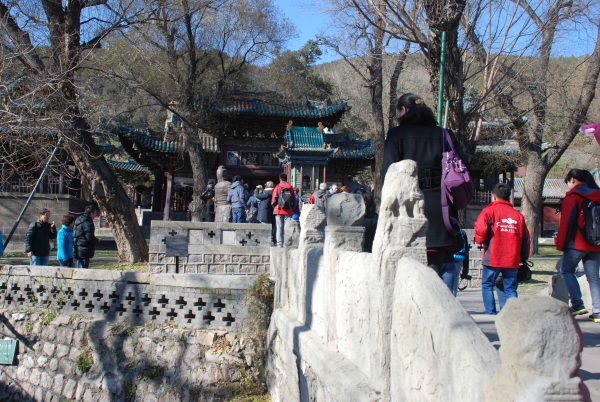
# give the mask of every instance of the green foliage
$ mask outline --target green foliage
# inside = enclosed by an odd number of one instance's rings
[[[93,362],[91,353],[88,350],[80,355],[77,362],[77,366],[78,370],[82,373],[86,373],[90,371]]]
[[[142,369],[138,376],[139,381],[143,382],[151,380],[157,380],[163,377],[164,372],[164,368],[159,366],[152,365],[148,365]]]
[[[110,325],[109,332],[113,335],[127,337],[133,335],[137,329],[137,327],[126,321],[116,321]]]
[[[277,56],[267,68],[257,70],[258,74],[255,78],[257,85],[265,90],[286,94],[292,98],[299,99],[305,96],[311,99],[320,100],[329,99],[333,92],[333,87],[329,80],[316,74],[314,68],[315,63],[320,59],[322,52],[316,41],[307,41],[304,47],[296,51],[286,51]]]
[[[127,401],[131,401],[135,400],[135,398],[137,390],[137,384],[131,379],[129,379],[123,383],[123,395],[125,400]]]
[[[51,309],[47,309],[40,313],[40,321],[42,325],[47,325],[51,322],[53,321],[56,316],[56,312],[55,311]]]
[[[239,369],[242,376],[242,380],[240,383],[233,385],[231,389],[233,395],[227,400],[231,402],[270,402],[271,399],[264,382],[260,380],[260,376],[257,370],[255,369],[246,370],[242,365]]]
[[[25,252],[4,252],[3,254],[3,258],[27,258],[27,256]]]
[[[115,360],[120,361],[124,356],[123,350],[121,348],[118,348],[111,350],[111,354]]]
[[[25,332],[30,334],[33,329],[33,323],[30,321],[28,321],[25,326]]]

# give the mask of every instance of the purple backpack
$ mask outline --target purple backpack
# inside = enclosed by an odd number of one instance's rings
[[[446,129],[442,129],[443,137],[442,171],[441,190],[442,211],[446,228],[451,232],[455,234],[459,232],[458,220],[455,213],[451,214],[450,207],[455,211],[466,208],[473,196],[474,187],[469,170],[456,151],[453,141],[450,134]],[[445,146],[448,144],[450,149]]]

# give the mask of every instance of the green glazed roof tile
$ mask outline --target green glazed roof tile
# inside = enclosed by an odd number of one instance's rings
[[[138,144],[152,150],[168,153],[177,153],[181,151],[182,147],[182,142],[180,141],[175,142],[171,141],[165,141],[152,135],[150,132],[141,130],[120,127],[113,130],[114,134],[128,138]]]
[[[148,172],[148,171],[144,166],[140,165],[135,162],[130,160],[126,162],[122,161],[117,161],[110,159],[106,160],[110,165],[116,169],[131,172]]]
[[[295,154],[306,153],[321,153],[329,157],[340,159],[369,159],[374,158],[374,142],[371,140],[359,140],[353,139],[348,133],[332,134],[324,134],[315,127],[294,127],[290,130],[286,131],[285,137],[288,145],[285,150]]]
[[[331,105],[324,105],[321,103],[309,101],[299,102],[280,100],[240,99],[234,99],[226,101],[221,105],[215,107],[215,112],[220,114],[235,115],[251,115],[296,118],[300,117],[317,118],[322,118],[350,110],[350,106],[343,102]],[[198,100],[195,107],[204,107],[204,102]]]

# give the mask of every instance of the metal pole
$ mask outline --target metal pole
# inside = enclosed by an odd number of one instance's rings
[[[443,125],[440,127],[447,128],[448,121],[449,105],[449,101],[447,100],[445,101],[444,112]]]
[[[445,71],[446,55],[446,32],[442,30],[441,35],[441,45],[440,64],[439,81],[438,88],[437,111],[437,122],[440,127],[442,124],[443,107],[444,89]]]
[[[31,193],[15,223],[4,244],[4,248],[6,251],[7,246],[20,222],[39,186],[51,162],[60,146],[62,142],[64,137],[60,137],[54,150],[50,156],[38,180],[33,188]]]

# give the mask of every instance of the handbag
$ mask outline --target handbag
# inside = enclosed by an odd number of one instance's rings
[[[466,208],[473,196],[474,188],[470,173],[466,165],[459,156],[451,136],[447,129],[442,128],[443,136],[442,171],[441,188],[442,214],[446,228],[455,235],[459,231],[458,220],[455,213],[451,213],[451,207],[454,211]]]
[[[531,268],[534,265],[532,261],[526,260],[528,261],[522,261],[519,266],[517,276],[517,281],[520,282],[530,280],[532,277],[532,272]]]

